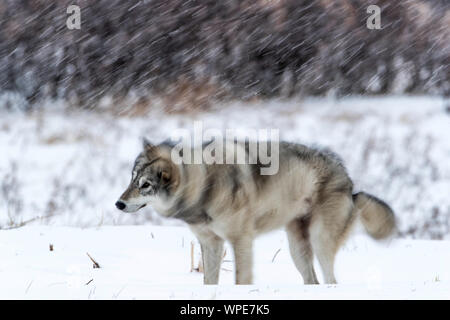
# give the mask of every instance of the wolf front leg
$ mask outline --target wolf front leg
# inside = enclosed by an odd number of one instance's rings
[[[203,264],[204,272],[204,284],[213,285],[218,284],[221,265],[222,260],[223,256],[223,252],[224,240],[222,239],[212,232],[202,228],[195,227],[191,227],[191,229],[197,237],[200,243],[202,255]]]
[[[234,253],[235,263],[235,280],[236,284],[252,284],[253,278],[253,239],[249,237],[243,237],[231,241]]]
[[[219,238],[214,241],[207,244],[201,243],[201,247],[202,255],[204,270],[204,284],[209,284],[214,285],[218,284],[221,265],[222,260],[223,256],[223,245],[224,241]]]

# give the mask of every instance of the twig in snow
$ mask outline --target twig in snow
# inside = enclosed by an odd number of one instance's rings
[[[203,264],[202,257],[199,261],[198,266],[197,268],[194,268],[194,245],[195,245],[193,241],[191,243],[191,271],[189,272],[197,271],[195,272],[203,273],[204,269],[203,268]]]
[[[27,287],[25,291],[25,293],[26,295],[29,290],[34,280],[32,280]]]
[[[112,298],[115,299],[119,298],[118,297],[125,288],[127,286],[124,286],[119,290],[120,291],[115,294],[113,294]]]
[[[88,252],[87,254],[88,256],[93,263],[93,268],[100,268],[100,266],[89,254]]]
[[[282,248],[278,249],[273,257],[272,262],[273,263],[276,257],[281,250],[281,249]]]
[[[200,273],[204,273],[203,260],[201,256],[201,259],[199,260],[198,267],[194,270]]]
[[[25,221],[23,221],[17,224],[10,225],[10,226],[5,228],[1,227],[0,226],[0,230],[11,230],[20,228],[28,224],[37,220],[41,220],[52,217],[49,214],[48,216],[40,217],[35,217]]]
[[[88,285],[94,280],[92,279],[88,281],[85,285]]]
[[[94,285],[94,288],[90,290],[88,297],[89,300],[91,297],[91,295],[95,294],[96,287]]]
[[[194,270],[194,242],[191,242],[191,268],[190,272],[193,272]]]
[[[49,250],[52,251],[53,251],[54,247],[53,249],[53,244],[49,244]]]

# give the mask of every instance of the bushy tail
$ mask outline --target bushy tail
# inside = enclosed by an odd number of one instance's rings
[[[386,238],[393,234],[396,228],[396,223],[394,214],[391,208],[383,201],[373,196],[363,192],[361,192],[353,195],[353,201],[355,205],[354,211],[360,219],[366,230],[373,239],[381,239]]]

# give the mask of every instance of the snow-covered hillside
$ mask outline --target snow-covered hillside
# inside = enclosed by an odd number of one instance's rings
[[[353,235],[338,254],[336,264],[337,285],[324,285],[304,286],[301,278],[290,258],[286,236],[280,231],[265,235],[255,241],[255,284],[251,286],[233,286],[233,258],[231,249],[227,246],[219,286],[202,286],[202,274],[191,270],[191,240],[195,245],[195,267],[200,257],[199,247],[190,231],[183,227],[141,226],[129,226],[90,228],[49,227],[42,226],[0,231],[0,299],[315,299],[450,299],[450,241],[412,240],[395,240],[379,244],[362,234]],[[101,268],[94,268],[88,254],[99,264]],[[317,273],[321,282],[321,272],[316,261]],[[53,245],[53,252],[48,248]]]
[[[4,112],[0,114],[0,228],[6,228],[26,225],[58,225],[83,227],[105,225],[144,224],[178,224],[174,221],[162,220],[148,207],[133,216],[115,210],[114,203],[130,181],[132,163],[141,147],[140,137],[145,136],[156,142],[169,138],[176,128],[192,129],[194,121],[203,121],[203,128],[230,129],[234,128],[279,129],[281,139],[310,144],[318,144],[330,147],[343,157],[357,189],[372,193],[387,201],[393,208],[398,216],[400,236],[438,239],[450,237],[450,201],[448,196],[450,188],[450,119],[444,98],[430,97],[386,97],[379,98],[313,99],[246,103],[238,102],[205,112],[182,114],[170,114],[154,109],[144,115],[133,117],[93,111],[75,112],[49,105],[34,113]]]

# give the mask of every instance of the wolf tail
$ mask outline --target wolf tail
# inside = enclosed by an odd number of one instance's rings
[[[383,201],[369,194],[362,192],[353,194],[354,211],[361,220],[364,227],[371,237],[378,240],[386,238],[393,234],[396,228],[396,222],[394,214],[391,208]]]

